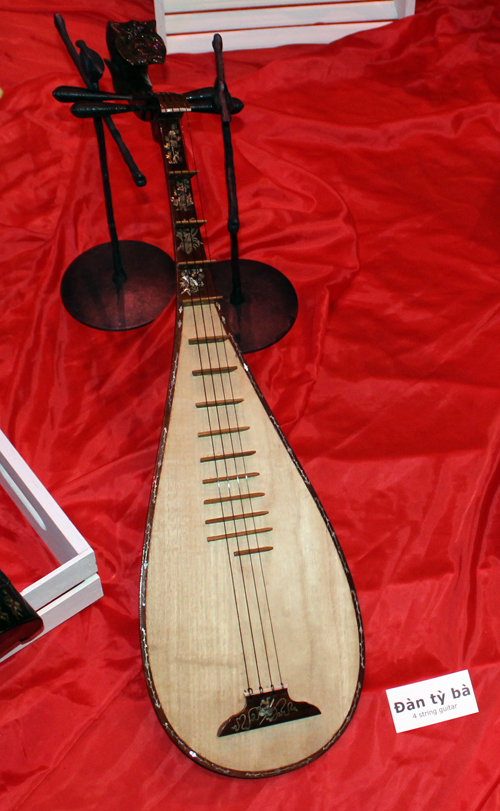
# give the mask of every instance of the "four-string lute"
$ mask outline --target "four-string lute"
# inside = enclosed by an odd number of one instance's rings
[[[191,759],[217,772],[242,777],[269,776],[299,767],[321,754],[342,734],[354,711],[361,687],[363,650],[360,616],[353,584],[337,539],[305,475],[282,434],[220,316],[202,238],[203,221],[197,220],[191,183],[194,172],[187,167],[179,116],[172,113],[159,118],[158,130],[166,171],[173,223],[178,286],[175,346],[166,411],[146,531],[141,594],[141,627],[146,676],[156,711],[171,738]]]

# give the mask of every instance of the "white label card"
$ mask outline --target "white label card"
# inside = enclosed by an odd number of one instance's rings
[[[390,708],[395,727],[397,733],[438,723],[478,712],[476,701],[468,670],[463,671],[386,690]]]

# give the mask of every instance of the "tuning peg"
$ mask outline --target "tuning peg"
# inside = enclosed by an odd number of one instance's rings
[[[136,185],[140,187],[146,185],[146,178],[137,166],[131,155],[114,123],[110,117],[104,117],[103,121],[117,145],[124,160],[130,171]],[[83,68],[82,61],[82,54],[79,55],[68,34],[64,18],[59,14],[54,14],[54,24],[64,43],[68,52],[83,80],[87,87],[92,90],[98,89],[89,77]],[[100,65],[99,63],[100,57],[97,53],[97,60],[94,59],[99,70]],[[86,44],[79,40],[80,46]],[[89,53],[91,49],[87,49],[85,45],[86,49]],[[97,52],[91,52],[93,55]]]
[[[216,88],[212,87],[206,87],[184,93],[184,95],[192,111],[195,112],[214,113],[220,115],[221,110],[218,101],[218,94]],[[231,96],[228,93],[228,104],[230,112],[234,114],[241,112],[245,104],[241,100]]]
[[[214,37],[212,45],[215,53],[217,75],[214,86],[210,87],[205,87],[185,93],[184,95],[189,104],[192,111],[210,113],[221,115],[223,122],[228,123],[232,114],[237,114],[243,109],[244,104],[241,100],[231,96],[225,82],[222,48],[222,37],[217,33]]]
[[[160,109],[158,101],[154,96],[146,102],[131,104],[112,104],[98,101],[90,102],[78,102],[72,105],[70,109],[72,114],[80,118],[87,118],[91,117],[96,118],[131,112],[159,112]]]
[[[120,95],[97,90],[90,90],[86,88],[73,86],[59,86],[52,92],[55,99],[61,102],[94,101],[104,101],[108,100],[117,101],[138,101],[129,95]]]

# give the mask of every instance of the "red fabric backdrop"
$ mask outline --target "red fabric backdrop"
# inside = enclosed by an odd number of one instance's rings
[[[227,53],[226,74],[232,92],[247,103],[233,130],[242,225],[241,254],[277,265],[294,283],[301,303],[296,326],[277,346],[248,357],[251,368],[334,524],[356,583],[366,632],[367,672],[359,707],[346,733],[324,757],[295,773],[259,781],[242,781],[211,774],[189,762],[170,742],[156,719],[142,675],[138,628],[138,591],[142,537],[168,379],[173,330],[171,306],[151,326],[119,335],[94,331],[72,320],[60,304],[59,287],[63,271],[78,253],[108,239],[92,122],[76,120],[50,96],[55,85],[79,83],[51,20],[56,10],[65,16],[70,34],[103,53],[105,21],[152,18],[150,0],[38,2],[1,0],[2,51],[1,70],[2,249],[0,343],[0,426],[95,549],[105,594],[101,601],[0,666],[0,776],[4,811],[187,811],[191,809],[385,811],[491,810],[499,808],[500,666],[499,588],[500,470],[500,4],[491,0],[433,0],[408,19],[328,45]],[[162,163],[147,126],[131,116],[120,119],[121,131],[149,181],[145,189],[135,189],[112,142],[109,151],[118,230],[123,239],[142,239],[172,251]],[[385,695],[386,688],[469,668],[480,711],[475,715],[396,735]],[[216,119],[193,115],[190,124],[207,205],[212,256],[228,257],[220,129]],[[4,495],[0,500],[1,566],[21,589],[50,569],[51,562]],[[156,88],[183,91],[213,82],[213,55],[174,55],[151,72]]]

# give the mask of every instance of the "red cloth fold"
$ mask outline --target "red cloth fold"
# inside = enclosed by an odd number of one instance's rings
[[[105,598],[0,666],[0,784],[4,811],[188,811],[194,809],[382,811],[492,811],[499,807],[499,644],[500,417],[499,406],[500,284],[500,6],[495,0],[431,0],[413,17],[327,45],[226,53],[226,76],[231,92],[246,104],[232,124],[241,219],[241,255],[278,266],[294,283],[300,301],[296,326],[278,345],[247,357],[256,378],[318,493],[337,532],[357,587],[366,634],[367,680],[353,721],[333,749],[309,766],[278,778],[246,782],[212,774],[189,762],[168,739],[157,720],[142,676],[138,624],[138,590],[143,530],[168,381],[173,333],[173,306],[146,328],[115,334],[88,329],[70,318],[60,302],[59,287],[64,269],[80,252],[108,240],[93,123],[76,119],[50,96],[56,84],[81,84],[51,21],[54,10],[64,14],[70,36],[105,54],[105,21],[152,18],[154,4],[141,0],[43,7],[29,0],[20,7],[4,0],[0,9],[4,42],[1,72],[2,246],[0,344],[0,426],[96,551]],[[171,233],[161,159],[147,124],[125,115],[117,123],[149,184],[137,190],[109,137],[109,160],[119,237],[147,241],[171,252]],[[418,730],[395,734],[385,689],[468,668],[480,713]],[[227,219],[220,126],[216,118],[192,115],[189,126],[208,219],[211,256],[228,258]],[[21,588],[47,572],[53,563],[5,496],[0,498],[1,566]],[[150,70],[155,89],[184,91],[212,83],[213,54],[168,56],[166,66]]]

